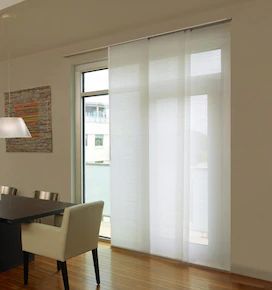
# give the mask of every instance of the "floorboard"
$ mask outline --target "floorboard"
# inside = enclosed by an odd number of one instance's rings
[[[176,262],[140,254],[118,249],[111,249],[109,244],[105,243],[100,243],[98,252],[100,265],[101,283],[100,287],[96,286],[94,270],[92,262],[92,256],[91,252],[69,260],[68,263],[68,270],[71,290],[89,290],[93,289],[106,290],[240,290],[258,290],[263,289],[268,290],[272,290],[271,283],[255,279],[204,269],[193,267]],[[56,271],[56,264],[53,260],[42,257],[36,257],[35,261],[30,263],[29,285],[24,288],[23,281],[23,270],[22,266],[13,269],[0,274],[0,290],[18,290],[22,289],[35,290],[46,290],[63,289],[61,273]]]

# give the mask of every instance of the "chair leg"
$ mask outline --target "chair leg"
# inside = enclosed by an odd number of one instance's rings
[[[28,284],[28,280],[29,264],[29,253],[24,251],[23,253],[24,269],[24,285],[27,285]]]
[[[97,248],[93,250],[92,251],[93,260],[95,271],[96,281],[99,286],[100,283],[100,275],[99,270],[98,255]]]
[[[59,261],[57,261],[57,271],[60,271],[61,269],[61,262]]]
[[[69,283],[68,279],[67,266],[66,261],[64,262],[58,261],[60,265],[62,273],[63,281],[65,290],[69,290]]]

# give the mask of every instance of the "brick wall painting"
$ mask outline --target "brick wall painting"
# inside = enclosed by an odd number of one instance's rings
[[[5,93],[5,114],[8,115],[8,106],[10,112],[9,116],[14,117],[22,117],[24,120],[33,138],[16,138],[6,139],[6,152],[52,152],[52,136],[51,101],[51,86],[44,86],[35,88],[11,92],[10,99],[8,93]]]

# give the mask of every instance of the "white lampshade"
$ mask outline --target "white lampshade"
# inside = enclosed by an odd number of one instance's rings
[[[24,138],[31,137],[31,135],[23,119],[19,117],[0,117],[0,138]]]

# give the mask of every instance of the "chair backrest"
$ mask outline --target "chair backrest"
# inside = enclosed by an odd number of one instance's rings
[[[34,198],[39,199],[46,200],[57,201],[58,199],[59,194],[57,193],[45,191],[41,191],[37,190],[35,191],[34,192]]]
[[[0,186],[0,194],[4,194],[15,195],[17,194],[17,188],[6,186]]]
[[[73,206],[65,209],[61,228],[64,232],[66,236],[65,239],[65,248],[64,253],[65,259],[67,259],[97,248],[98,244],[100,226],[101,222],[104,204],[103,200],[91,203],[87,203]]]

